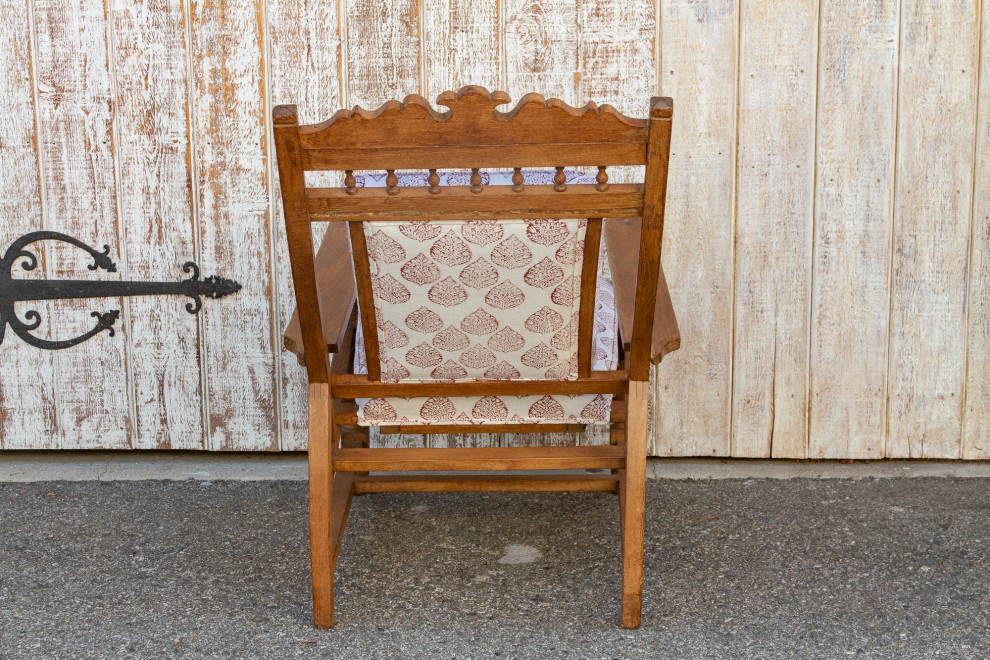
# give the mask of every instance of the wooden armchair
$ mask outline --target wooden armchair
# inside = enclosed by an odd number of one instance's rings
[[[273,108],[276,147],[297,307],[284,340],[304,361],[309,379],[309,466],[311,555],[315,624],[333,626],[333,573],[351,501],[354,494],[407,491],[613,491],[619,494],[622,541],[622,627],[638,627],[641,615],[649,368],[680,343],[660,260],[672,110],[671,99],[652,98],[648,119],[628,119],[609,106],[575,108],[530,93],[510,112],[495,109],[511,100],[505,93],[469,87],[439,95],[440,113],[419,96],[388,102],[376,111],[342,110],[322,124],[299,126],[295,105]],[[368,425],[404,433],[549,432],[584,429],[590,423],[610,423],[611,444],[605,446],[415,449],[368,448]],[[608,184],[607,165],[646,165],[643,184]],[[305,170],[343,170],[341,188],[306,187]],[[617,306],[611,307],[598,259],[606,246]],[[330,223],[318,255],[313,256],[312,222]],[[597,175],[568,175],[563,166],[597,166]],[[353,170],[385,171],[384,177],[355,175]],[[481,168],[513,168],[508,174],[482,172]],[[399,179],[395,169],[423,171]],[[548,476],[514,471],[561,470]],[[556,168],[540,175],[523,168]]]

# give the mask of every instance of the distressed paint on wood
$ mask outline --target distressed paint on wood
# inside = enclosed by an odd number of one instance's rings
[[[143,280],[185,279],[181,265],[195,257],[195,226],[193,221],[189,162],[190,154],[184,9],[180,0],[154,0],[150,2],[121,0],[113,3],[114,68],[118,130],[117,158],[120,165],[120,213],[123,223],[124,249],[129,278]],[[173,297],[141,297],[131,300],[128,332],[133,378],[134,448],[202,449],[204,439],[201,398],[198,318],[176,313],[185,303]]]
[[[94,274],[86,268],[88,255],[67,245],[46,248],[47,276],[61,278],[96,276],[106,280],[121,279],[128,270],[121,251],[126,238],[118,222],[116,169],[114,149],[112,93],[108,56],[110,37],[103,4],[84,1],[35,0],[36,81],[39,117],[38,140],[45,194],[46,228],[68,234],[92,246],[110,245],[110,257],[116,261],[119,272]],[[43,321],[54,338],[72,338],[92,327],[91,310],[122,309],[113,338],[105,331],[81,345],[55,353],[57,381],[56,400],[58,425],[56,445],[62,448],[130,448],[133,434],[128,376],[128,315],[126,305],[119,299],[59,301],[49,306],[49,317]]]
[[[423,95],[432,103],[442,91],[455,90],[467,85],[481,85],[490,90],[500,89],[502,85],[503,62],[499,38],[501,17],[499,2],[478,3],[467,0],[421,0],[423,12],[422,36],[424,59]]]
[[[894,210],[893,266],[889,363],[889,430],[887,457],[958,458],[961,454],[961,421],[963,402],[966,330],[965,326],[971,210],[979,22],[977,0],[925,1],[903,4],[901,20],[897,147]]]
[[[516,100],[526,93],[537,91],[547,98],[557,97],[573,105],[583,105],[578,93],[580,79],[579,26],[579,3],[574,0],[504,0],[505,14],[504,34],[506,71],[506,91]]]
[[[273,178],[267,120],[270,105],[290,100],[315,121],[337,106],[359,103],[369,107],[414,91],[430,96],[470,81],[520,94],[534,90],[580,104],[592,98],[639,116],[658,64],[664,93],[675,97],[674,141],[664,260],[685,342],[656,370],[656,453],[672,455],[748,454],[739,433],[729,445],[736,90],[742,90],[742,148],[757,147],[745,123],[747,108],[785,125],[776,93],[757,100],[758,83],[736,75],[739,18],[744,68],[753,69],[753,48],[779,53],[808,29],[799,7],[777,2],[773,22],[755,21],[762,5],[744,5],[742,18],[731,1],[663,0],[661,28],[651,0],[624,3],[513,0],[470,7],[460,0],[403,0],[393,4],[257,1],[246,5],[183,3],[193,23],[183,27],[174,0],[99,4],[6,1],[0,48],[9,53],[0,80],[9,112],[0,121],[1,240],[46,225],[112,248],[121,272],[98,277],[178,278],[175,261],[199,252],[202,268],[253,284],[191,322],[179,301],[149,302],[108,300],[40,305],[44,326],[62,338],[90,327],[92,309],[124,308],[116,337],[101,336],[62,354],[38,352],[10,335],[0,348],[0,447],[177,446],[242,449],[301,449],[305,444],[302,371],[282,349],[280,335],[292,301]],[[817,128],[818,138],[810,340],[809,456],[843,458],[916,455],[988,458],[989,322],[987,65],[977,86],[979,31],[976,0],[938,0],[917,4],[883,0],[853,9],[830,0],[822,6]],[[31,276],[92,276],[77,251],[58,249]],[[777,191],[768,181],[750,180],[750,192],[736,194],[744,212]],[[205,375],[185,381],[174,368],[191,360],[197,327],[207,329],[196,347]],[[761,75],[778,84],[796,62],[787,57]],[[787,13],[800,17],[781,40],[768,36]],[[765,163],[792,163],[795,154],[755,153]],[[735,360],[752,363],[760,357],[737,342]],[[238,348],[228,356],[216,345],[230,336]],[[984,3],[982,60],[987,60],[987,9]],[[194,438],[202,404],[209,421]],[[814,35],[793,54],[805,58]],[[426,443],[421,435],[388,442]],[[192,122],[179,127],[186,102]],[[432,445],[464,441],[433,436]],[[895,143],[897,152],[896,204],[893,187]],[[902,70],[896,106],[898,58]]]
[[[975,155],[972,221],[971,274],[968,307],[968,360],[963,435],[962,458],[974,460],[990,460],[990,3],[984,2],[982,6],[978,109],[976,120],[977,136]]]
[[[735,152],[736,65],[738,13],[733,0],[698,3],[688,0],[662,0],[661,5],[661,94],[673,97],[675,105],[662,261],[682,335],[681,349],[666,357],[656,369],[657,434],[652,453],[659,455],[726,456],[730,454],[729,439],[732,335],[733,187]]]
[[[259,3],[195,1],[191,8],[195,81],[195,140],[199,171],[199,206],[203,272],[221,272],[242,284],[235,305],[205,305],[203,350],[209,388],[209,448],[216,449],[274,450],[278,448],[277,373],[274,337],[283,330],[274,326],[268,167],[270,162],[264,100],[266,93]]]
[[[359,105],[367,109],[373,109],[390,99],[400,99],[409,94],[421,92],[420,66],[420,29],[417,0],[396,0],[392,2],[380,2],[376,0],[355,0],[346,4],[346,37],[348,46],[345,63],[347,84],[346,99],[350,106]]]
[[[466,85],[481,85],[491,90],[500,89],[504,71],[500,41],[500,5],[494,2],[478,4],[465,0],[422,0],[423,15],[422,34],[424,61],[423,95],[433,102],[442,91],[459,89]],[[458,446],[463,447],[500,447],[503,435],[498,433],[480,434],[427,435],[427,441],[430,447]]]
[[[592,101],[613,106],[624,114],[635,117],[648,115],[648,100],[659,92],[658,64],[659,40],[658,0],[633,0],[623,3],[616,3],[605,0],[596,0],[581,5],[581,102]],[[643,181],[645,167],[610,167],[607,171],[610,183],[625,183]],[[578,444],[586,446],[606,445],[611,442],[607,426],[587,426],[585,433],[577,434]],[[650,437],[655,438],[655,371],[651,374],[650,429]],[[675,117],[679,110],[679,100],[675,98]],[[621,250],[627,247],[619,245],[608,248]]]
[[[640,117],[648,114],[649,99],[657,94],[658,88],[657,48],[658,42],[657,0],[630,0],[621,4],[607,0],[594,0],[582,4],[581,33],[582,103],[589,100],[602,104],[607,103],[628,116]]]
[[[810,381],[812,398],[809,407],[809,458],[883,458],[886,431],[887,355],[890,292],[889,279],[896,119],[898,0],[859,5],[854,9],[840,0],[824,0],[821,7],[822,41],[820,45],[818,135]]]
[[[739,79],[738,144],[735,237],[732,456],[804,458],[806,454],[808,339],[810,309],[812,221],[813,216],[818,9],[816,0],[797,0],[783,3],[765,0],[742,3]],[[776,109],[767,113],[768,103]]]
[[[380,3],[373,0],[358,0],[347,7],[346,22],[347,55],[346,62],[346,101],[349,106],[359,105],[371,110],[390,99],[402,99],[408,94],[422,93],[423,82],[420,77],[421,29],[417,0],[400,0],[390,3]],[[430,440],[425,434],[380,434],[373,431],[370,435],[370,446],[398,448],[426,447]]]
[[[283,103],[297,104],[301,122],[313,123],[327,119],[342,106],[341,49],[340,23],[336,4],[317,0],[268,0],[268,33],[271,101],[265,109],[265,116],[269,117],[271,107]],[[291,317],[295,304],[277,171],[277,167],[271,167],[272,222],[275,242],[276,306],[278,335],[275,346],[281,361],[281,449],[290,451],[307,449],[307,419],[305,414],[308,388],[305,371],[292,353],[282,350],[280,335]],[[327,173],[309,173],[326,186],[339,185],[339,174]],[[314,239],[317,249],[326,227],[318,225],[314,227]],[[269,141],[269,153],[274,153],[273,143]]]
[[[21,235],[44,228],[35,121],[34,86],[32,79],[32,28],[27,0],[5,0],[0,4],[7,28],[0,31],[0,60],[6,64],[0,68],[0,96],[5,102],[5,111],[0,115],[0,250],[4,248]],[[2,349],[0,376],[0,449],[54,448],[57,444],[54,355],[40,351],[8,334]],[[44,276],[45,264],[43,260],[38,266],[36,276]],[[43,308],[36,306],[43,315],[51,312]]]
[[[515,103],[526,93],[537,91],[547,98],[557,97],[574,106],[581,106],[585,102],[580,97],[579,3],[569,0],[504,0],[505,20],[503,31],[506,73],[506,89]],[[576,433],[553,433],[549,434],[502,434],[502,446],[563,446],[576,444]]]

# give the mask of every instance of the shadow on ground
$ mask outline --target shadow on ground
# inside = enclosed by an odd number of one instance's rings
[[[618,629],[620,566],[617,499],[611,494],[411,494],[356,497],[337,570],[337,627],[325,632],[311,627],[305,484],[294,482],[149,482],[0,484],[0,658],[138,657],[281,658],[310,657],[387,658],[913,658],[990,657],[990,479],[964,479],[650,481],[648,487],[645,602],[642,630]]]

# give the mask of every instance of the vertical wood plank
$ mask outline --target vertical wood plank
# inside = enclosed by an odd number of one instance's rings
[[[48,229],[63,232],[95,247],[109,244],[111,257],[117,264],[119,272],[94,274],[86,269],[89,257],[75,248],[60,246],[47,248],[48,275],[55,278],[96,277],[106,280],[122,278],[128,271],[122,252],[126,238],[118,223],[111,81],[108,57],[108,27],[103,4],[85,1],[35,0],[37,60],[35,64],[40,122],[38,136]],[[57,352],[56,358],[59,448],[129,448],[132,436],[127,370],[128,316],[124,302],[118,299],[57,302],[50,307],[49,335],[62,339],[73,337],[92,327],[91,310],[122,309],[114,337],[104,332],[78,346]]]
[[[661,455],[724,456],[729,454],[732,322],[733,190],[735,147],[736,68],[738,9],[732,0],[699,3],[688,0],[662,0],[661,5],[661,94],[674,97],[675,104],[662,260],[682,336],[682,348],[666,357],[656,371],[656,422],[658,437],[652,453]]]
[[[423,94],[432,102],[443,91],[456,90],[465,85],[480,85],[492,90],[500,88],[503,65],[499,41],[500,17],[498,1],[480,3],[467,0],[423,0],[423,27],[422,32],[424,60]]]
[[[346,23],[347,54],[344,58],[347,72],[346,100],[348,104],[373,109],[390,99],[400,99],[409,94],[422,93],[423,83],[420,78],[420,47],[421,31],[417,0],[401,0],[385,3],[368,0],[357,0],[347,6]],[[371,439],[372,446],[387,447],[424,447],[428,445],[428,436],[420,434],[380,434],[372,432]]]
[[[968,308],[968,359],[962,459],[990,460],[990,3],[984,1],[982,5],[978,111],[976,120],[977,138],[972,218],[971,275]]]
[[[432,102],[443,91],[456,90],[465,85],[481,85],[491,90],[500,88],[504,69],[499,39],[501,17],[498,2],[477,3],[466,0],[424,0],[422,33],[424,60],[423,94]],[[433,434],[427,436],[429,447],[498,447],[503,434],[479,434],[457,434],[449,436]]]
[[[0,61],[6,64],[0,68],[0,98],[4,99],[5,110],[0,117],[0,249],[5,249],[13,240],[26,233],[43,229],[44,223],[40,185],[32,69],[32,27],[27,0],[4,0],[0,5],[6,24],[0,32]],[[54,355],[29,346],[8,332],[0,351],[0,449],[47,449],[57,447],[56,430]],[[44,262],[37,266],[37,276],[44,276]],[[23,315],[23,309],[18,305],[18,312]]]
[[[573,105],[579,102],[580,67],[579,50],[579,3],[575,0],[505,0],[505,22],[504,27],[507,91],[515,102],[528,92],[538,92],[547,97],[557,97]]]
[[[738,140],[735,237],[732,456],[805,458],[806,454],[807,383],[813,217],[818,9],[816,0],[779,3],[772,0],[755,0],[743,3],[740,24]]]
[[[389,99],[402,99],[405,95],[421,92],[420,69],[420,30],[417,0],[397,0],[390,2],[380,2],[376,0],[357,0],[347,4],[346,25],[348,47],[345,60],[347,71],[347,100],[350,105],[359,105],[371,110]]]
[[[650,98],[656,94],[658,87],[657,48],[658,26],[656,0],[634,0],[618,3],[607,0],[594,0],[581,4],[581,57],[583,98],[578,101],[592,100],[600,104],[607,103],[629,116],[644,117],[648,115]],[[621,182],[612,178],[614,168],[609,169],[610,180]]]
[[[901,17],[900,74],[894,215],[894,237],[889,370],[889,435],[886,454],[891,457],[958,458],[961,453],[961,424],[966,342],[965,316],[971,211],[979,20],[977,0],[929,0],[903,4]]]
[[[120,206],[126,242],[122,247],[130,278],[144,280],[165,280],[185,278],[180,265],[195,258],[195,228],[193,220],[189,164],[190,152],[184,12],[181,0],[117,1],[112,6],[118,135],[117,156],[120,168]],[[201,400],[198,320],[184,311],[184,303],[172,297],[137,297],[130,302],[129,334],[134,388],[135,431],[134,448],[202,449],[204,437]]]
[[[268,23],[271,103],[265,114],[270,114],[270,106],[296,103],[302,123],[315,123],[326,119],[342,106],[341,53],[340,23],[336,3],[317,0],[268,0]],[[281,362],[281,392],[282,410],[281,449],[289,451],[305,450],[307,446],[307,420],[306,415],[307,383],[305,369],[299,365],[294,355],[283,350],[279,338],[275,346]],[[280,192],[276,167],[271,167],[273,179],[271,186],[274,213],[272,222],[275,241],[276,303],[278,338],[288,323],[295,305]],[[321,185],[339,185],[339,174],[329,173],[310,173],[322,179]],[[322,238],[324,227],[314,228],[316,242]],[[274,146],[269,146],[269,152],[274,158]]]
[[[273,341],[274,334],[269,203],[269,154],[265,112],[265,88],[260,0],[248,3],[194,0],[191,5],[193,66],[195,74],[195,155],[199,162],[200,237],[204,272],[220,271],[243,284],[235,305],[204,305],[204,358],[207,369],[210,449],[277,450],[276,369]]]
[[[580,104],[579,3],[573,0],[505,0],[504,42],[506,74],[506,89],[515,103],[526,93],[537,92],[548,98],[557,97],[572,105]],[[576,444],[576,433],[556,433],[552,434],[504,434],[502,440],[503,446],[556,446]]]
[[[889,275],[893,188],[899,3],[895,0],[859,5],[852,11],[847,2],[824,0],[821,9],[818,134],[809,421],[809,458],[882,458],[886,431],[887,345],[889,326]]]

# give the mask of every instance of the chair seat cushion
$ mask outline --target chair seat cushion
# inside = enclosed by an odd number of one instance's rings
[[[397,425],[485,425],[562,423],[583,424],[608,422],[612,395],[563,395],[443,397],[430,397],[357,399],[359,424],[366,426]],[[607,268],[606,247],[603,239],[599,258],[594,322],[592,368],[596,371],[616,369],[618,355],[617,336],[617,314],[613,284]],[[518,369],[502,362],[504,373],[496,373],[498,365],[481,364],[477,375],[462,368],[449,375],[439,376],[434,372],[415,373],[415,365],[400,364],[393,369],[402,373],[400,377],[391,377],[388,365],[382,365],[383,381],[396,381],[528,379],[567,380],[576,377],[576,351],[559,366],[525,373],[525,364],[515,365]],[[354,373],[367,373],[364,345],[359,326],[355,355]],[[593,176],[579,173],[568,173],[568,183],[594,183]],[[383,310],[376,304],[376,314],[380,319],[394,312],[406,313],[392,305]],[[415,175],[403,175],[398,185],[416,185]],[[377,232],[381,223],[367,223],[366,232]],[[380,181],[367,177],[359,185],[381,185]],[[380,338],[380,350],[387,349]],[[492,178],[499,178],[500,173],[493,173]]]

